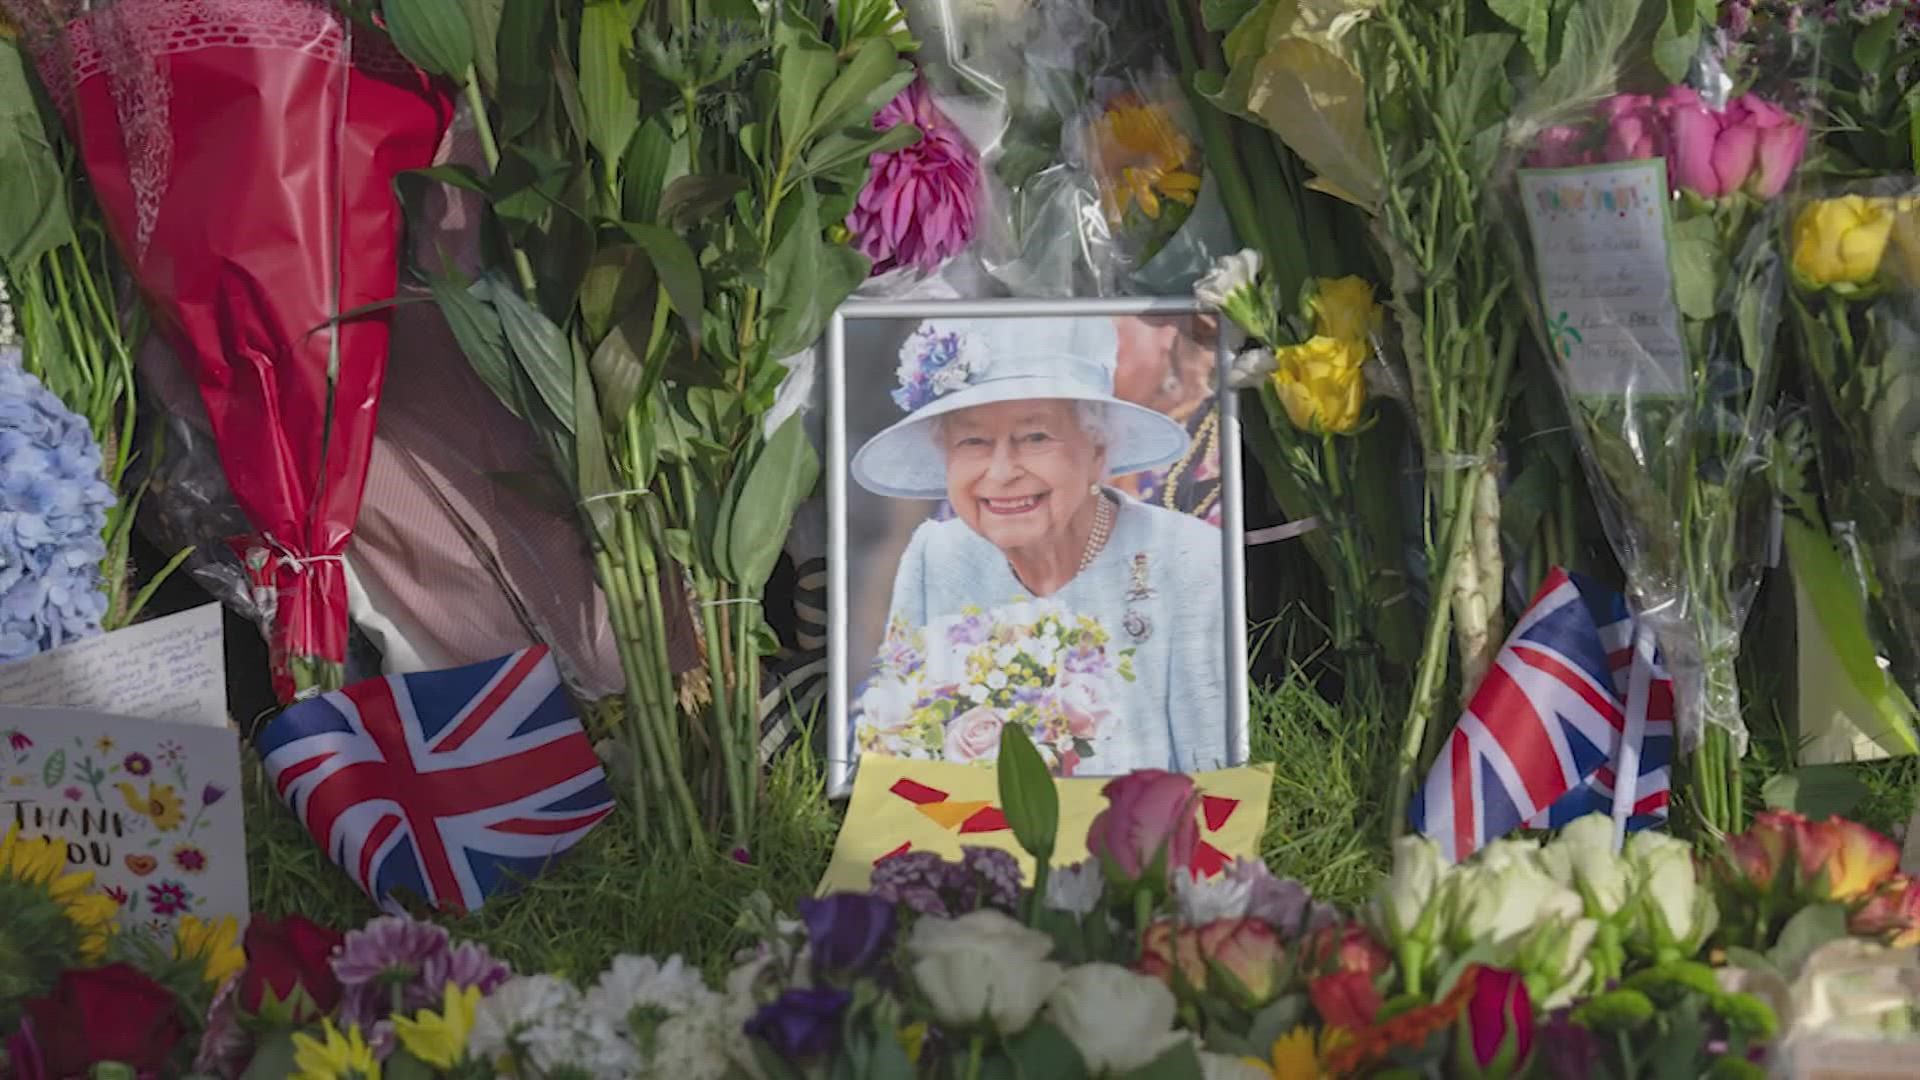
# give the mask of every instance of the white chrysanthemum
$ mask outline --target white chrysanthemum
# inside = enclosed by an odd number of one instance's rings
[[[655,1032],[651,1055],[647,1063],[651,1068],[651,1074],[681,1080],[720,1080],[728,1074],[728,1042],[740,1040],[740,1026],[726,1027],[722,1009],[714,1008],[699,1013],[676,1016],[660,1024]]]
[[[641,1074],[639,1059],[632,1046],[603,1018],[579,1009],[550,1016],[524,1030],[515,1041],[542,1075],[552,1075],[563,1070],[579,1070],[599,1080],[620,1080]]]
[[[1252,883],[1244,879],[1232,879],[1223,873],[1212,878],[1196,878],[1193,874],[1181,873],[1173,876],[1174,895],[1181,923],[1190,926],[1202,926],[1212,922],[1242,918],[1248,914],[1252,896]]]
[[[709,989],[700,973],[684,964],[679,955],[662,962],[648,956],[624,955],[615,958],[609,968],[584,998],[587,1011],[606,1018],[623,1031],[636,1009],[656,1009],[668,1016],[716,1007],[720,997]]]
[[[1106,887],[1104,874],[1099,864],[1091,859],[1074,865],[1054,869],[1049,875],[1045,903],[1049,909],[1083,917],[1094,911],[1099,905]]]
[[[563,980],[547,975],[513,977],[479,1002],[468,1040],[468,1051],[473,1057],[490,1060],[510,1050],[522,1033],[550,1017],[578,1012],[580,994],[577,989]]]

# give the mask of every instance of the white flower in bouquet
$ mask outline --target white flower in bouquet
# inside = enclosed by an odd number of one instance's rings
[[[1626,860],[1614,850],[1614,829],[1611,817],[1603,814],[1592,814],[1578,819],[1563,829],[1557,838],[1542,849],[1539,859],[1544,870],[1557,880],[1581,891],[1589,916],[1603,919],[1615,916],[1627,906],[1632,894],[1632,870]]]
[[[1457,951],[1464,952],[1477,944],[1510,945],[1544,919],[1572,919],[1584,914],[1584,906],[1578,894],[1545,873],[1532,858],[1502,858],[1493,866],[1470,864],[1455,871],[1456,880],[1452,918],[1446,940]]]
[[[1441,880],[1447,871],[1440,846],[1428,837],[1411,835],[1399,838],[1393,845],[1394,860],[1390,877],[1382,889],[1379,906],[1386,935],[1396,944],[1415,937],[1431,937],[1431,929],[1439,917]]]
[[[509,1051],[520,1034],[549,1016],[578,1010],[580,994],[572,984],[549,975],[532,975],[512,977],[478,1003],[468,1041],[468,1053],[476,1058],[490,1060]]]
[[[1235,254],[1221,257],[1210,270],[1196,281],[1193,290],[1196,299],[1201,303],[1225,311],[1230,303],[1242,290],[1255,290],[1262,267],[1262,257],[1256,249],[1245,249]]]
[[[1249,1059],[1202,1051],[1198,1054],[1202,1068],[1201,1080],[1270,1080],[1275,1075],[1271,1070]]]
[[[1201,926],[1215,922],[1246,917],[1252,900],[1253,883],[1245,878],[1219,874],[1212,877],[1200,877],[1187,873],[1173,874],[1173,896],[1180,923],[1187,926]]]
[[[1259,387],[1278,370],[1278,361],[1271,349],[1263,346],[1257,346],[1240,350],[1232,361],[1228,378],[1229,385],[1235,389],[1253,389]]]
[[[15,316],[10,301],[10,296],[5,280],[0,277],[0,353],[5,353],[17,345]]]
[[[1525,979],[1531,999],[1537,1009],[1554,1010],[1568,1005],[1593,982],[1594,968],[1589,956],[1599,932],[1599,923],[1590,917],[1567,920],[1551,920],[1540,923],[1519,943],[1514,964]]]
[[[1047,1001],[1048,1016],[1078,1051],[1092,1076],[1123,1074],[1150,1064],[1188,1036],[1173,1029],[1177,1002],[1164,982],[1109,963],[1092,963],[1071,969]]]
[[[616,957],[594,988],[586,994],[582,1005],[589,1014],[604,1021],[637,1050],[644,1065],[659,1075],[671,1075],[680,1080],[718,1080],[726,1071],[725,1046],[727,1031],[719,1022],[724,998],[706,986],[704,978],[675,955],[663,963],[647,956],[624,955]]]
[[[1637,899],[1642,920],[1634,943],[1647,954],[1672,953],[1691,957],[1718,926],[1718,911],[1710,891],[1700,886],[1691,847],[1685,842],[1664,834],[1644,830],[1633,837],[1627,845],[1626,856],[1638,879]]]
[[[1105,893],[1106,881],[1104,870],[1095,860],[1085,860],[1070,866],[1054,869],[1048,877],[1045,901],[1046,908],[1084,918],[1098,908]]]
[[[941,1023],[961,1027],[983,1026],[1003,1036],[1025,1031],[1062,978],[1063,968],[1047,959],[1054,945],[1051,936],[1027,927],[994,909],[983,909],[955,919],[926,918],[916,923],[907,943],[913,979]]]

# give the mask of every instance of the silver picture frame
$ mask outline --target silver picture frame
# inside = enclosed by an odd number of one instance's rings
[[[1211,309],[1187,298],[935,300],[853,300],[842,306],[830,320],[825,337],[826,447],[824,457],[828,528],[828,793],[835,799],[849,796],[856,764],[852,750],[850,707],[855,673],[871,658],[851,656],[849,572],[849,535],[848,500],[853,447],[848,446],[848,325],[873,320],[969,319],[1156,316],[1171,317],[1213,314]],[[1231,358],[1223,337],[1217,349],[1215,389],[1218,396],[1222,564],[1224,597],[1221,647],[1225,650],[1226,741],[1230,759],[1222,767],[1246,764],[1249,759],[1248,634],[1246,610],[1242,456],[1238,398],[1227,382]],[[886,378],[893,379],[893,364],[887,363]]]

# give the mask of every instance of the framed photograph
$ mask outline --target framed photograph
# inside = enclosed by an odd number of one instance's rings
[[[1106,776],[1147,767],[1195,772],[1241,764],[1247,760],[1246,636],[1239,424],[1216,319],[1189,299],[853,302],[833,318],[827,335],[829,574],[829,782],[832,795],[845,796],[861,754],[960,762],[991,761],[1006,725],[1019,724],[1061,776]]]

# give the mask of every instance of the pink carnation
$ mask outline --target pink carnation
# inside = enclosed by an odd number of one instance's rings
[[[980,166],[972,147],[935,106],[922,80],[917,80],[877,114],[873,125],[881,131],[906,122],[920,128],[921,140],[901,150],[872,156],[872,176],[847,218],[847,226],[858,250],[873,260],[875,275],[906,265],[930,272],[965,248],[975,233]]]

